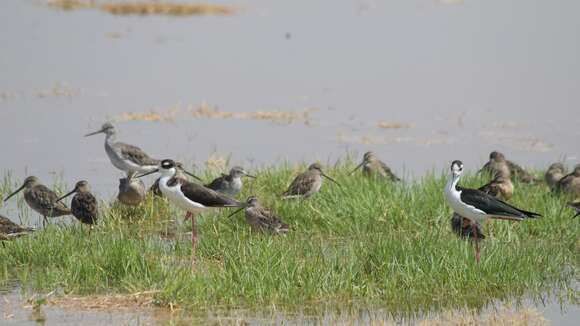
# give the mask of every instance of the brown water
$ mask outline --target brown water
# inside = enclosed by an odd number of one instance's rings
[[[78,179],[87,179],[100,199],[113,198],[121,173],[110,165],[103,148],[103,136],[81,137],[107,120],[115,120],[120,140],[140,146],[156,158],[172,157],[197,164],[201,169],[209,155],[230,156],[233,164],[255,167],[283,162],[334,162],[349,153],[377,152],[397,173],[411,178],[446,168],[452,159],[462,159],[472,171],[482,164],[491,150],[501,150],[514,160],[531,168],[542,169],[552,162],[564,158],[569,166],[578,163],[580,73],[579,2],[571,1],[514,0],[458,1],[429,0],[219,1],[244,7],[242,13],[225,17],[118,17],[94,10],[58,11],[32,0],[2,0],[0,6],[0,172],[12,172],[16,180],[33,173],[49,184],[61,179],[70,186]],[[295,113],[298,119],[290,123],[274,122],[251,114],[258,111]],[[34,225],[38,220],[12,206],[1,208],[5,214]],[[202,105],[236,115],[227,119],[215,113],[200,117],[198,108]],[[70,316],[54,308],[49,322]],[[116,318],[120,315],[105,314],[103,318]],[[128,323],[141,322],[130,317]],[[130,116],[150,112],[155,114]]]

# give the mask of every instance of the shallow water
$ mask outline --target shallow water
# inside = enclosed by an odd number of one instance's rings
[[[245,8],[239,14],[226,17],[120,17],[90,10],[65,12],[49,8],[40,1],[5,0],[0,3],[0,141],[0,172],[12,171],[15,181],[33,173],[49,184],[61,179],[70,186],[78,179],[87,179],[100,199],[113,198],[121,173],[112,167],[103,149],[103,136],[82,137],[108,120],[115,120],[122,141],[138,145],[156,158],[171,157],[194,163],[203,169],[208,155],[231,156],[231,163],[254,167],[285,161],[306,162],[317,160],[332,163],[347,154],[374,150],[399,174],[411,178],[446,168],[452,159],[462,159],[470,170],[478,169],[491,150],[499,149],[512,159],[530,168],[541,169],[561,158],[569,165],[578,163],[580,84],[578,3],[519,0],[456,1],[418,0],[291,1],[279,2],[255,0],[228,2]],[[257,119],[195,117],[193,113],[204,103],[225,112],[244,113],[260,111],[301,113],[310,109],[308,119],[287,124]],[[35,225],[37,218],[17,210],[13,203],[1,211],[14,219]],[[128,120],[127,113],[157,113],[154,121]],[[379,128],[382,121],[390,128]]]

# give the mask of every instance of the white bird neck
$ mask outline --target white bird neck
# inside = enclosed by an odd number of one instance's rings
[[[457,191],[456,187],[460,178],[460,175],[458,175],[452,174],[449,178],[447,183],[446,188],[448,192],[457,192]]]

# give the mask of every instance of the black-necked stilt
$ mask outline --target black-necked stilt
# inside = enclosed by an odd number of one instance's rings
[[[573,172],[562,177],[558,182],[556,188],[557,191],[560,191],[576,197],[580,197],[580,164],[575,166],[575,167]]]
[[[458,182],[463,171],[463,162],[456,160],[451,163],[451,174],[444,191],[446,199],[454,212],[476,223],[480,224],[488,218],[520,221],[526,218],[532,218],[542,215],[519,209],[477,189],[469,189],[458,186]],[[476,260],[479,262],[480,256],[478,238],[475,238]]]
[[[288,189],[283,193],[282,197],[283,199],[296,198],[307,198],[315,194],[320,190],[322,183],[322,178],[324,177],[328,179],[338,185],[339,185],[336,181],[322,172],[322,166],[318,163],[312,163],[308,168],[308,170],[298,175],[293,181],[290,185]]]
[[[576,213],[573,217],[574,218],[578,216],[580,216],[580,202],[571,202],[567,204],[574,209]]]
[[[507,201],[510,200],[513,195],[514,187],[512,182],[509,176],[504,176],[503,174],[499,173],[489,182],[478,189],[499,199],[502,199]]]
[[[71,214],[71,209],[62,203],[57,203],[58,196],[51,190],[47,187],[41,184],[38,178],[34,176],[29,176],[24,181],[23,185],[3,200],[6,201],[5,202],[20,191],[24,189],[24,198],[29,207],[30,207],[38,213],[43,216],[43,227],[47,221],[47,217],[57,217]]]
[[[176,177],[178,168],[175,162],[169,159],[162,160],[157,169],[141,175],[139,177],[158,172],[162,175],[159,181],[159,188],[163,194],[167,199],[178,207],[186,211],[186,219],[191,218],[192,224],[192,265],[195,261],[195,251],[197,239],[197,235],[195,215],[203,212],[209,209],[214,208],[240,207],[245,205],[237,201],[213,190],[192,182]]]
[[[452,231],[462,238],[466,238],[473,239],[476,237],[479,239],[485,239],[485,235],[483,233],[479,224],[459,215],[454,212],[451,219],[451,223]]]
[[[367,151],[363,156],[363,160],[351,173],[351,174],[358,170],[359,168],[363,167],[363,174],[368,177],[373,176],[378,176],[393,181],[400,181],[400,177],[399,179],[386,164],[376,157],[375,153],[371,151]]]
[[[517,164],[505,158],[504,154],[497,151],[492,151],[489,156],[489,161],[484,165],[480,171],[488,172],[492,175],[497,175],[495,174],[500,173],[505,176],[506,176],[509,171],[509,175],[515,179],[525,183],[530,183],[534,182],[534,177],[520,166]]]
[[[0,215],[0,240],[7,240],[15,238],[32,233],[35,229],[34,228],[22,226],[15,223],[6,217]]]
[[[142,180],[132,176],[119,179],[119,191],[117,197],[118,201],[125,205],[132,206],[136,206],[145,200],[146,194],[146,187]]]
[[[559,181],[567,174],[567,170],[563,163],[559,162],[558,162],[551,164],[546,172],[545,171],[544,179],[549,188],[553,190],[556,186]]]
[[[74,193],[75,194],[71,202],[72,215],[84,224],[88,224],[91,225],[96,224],[98,217],[98,203],[95,197],[91,194],[89,185],[87,181],[82,180],[77,182],[73,190],[72,190],[56,200],[58,202]]]
[[[255,178],[255,176],[248,174],[242,167],[236,166],[229,171],[229,174],[223,174],[219,177],[215,179],[210,183],[205,186],[209,188],[224,194],[228,196],[234,197],[240,192],[243,185],[242,180],[242,176],[246,176],[248,177]]]
[[[271,211],[263,207],[255,196],[251,196],[246,200],[247,207],[241,208],[230,215],[230,216],[234,215],[242,209],[245,209],[245,217],[246,221],[251,227],[253,231],[260,232],[268,232],[274,234],[286,234],[289,230],[289,226]]]
[[[157,169],[159,162],[159,160],[149,157],[141,148],[120,142],[115,142],[116,134],[115,128],[111,123],[107,122],[102,125],[101,129],[85,135],[85,137],[101,133],[106,133],[105,144],[105,150],[112,164],[119,169],[126,172],[128,176],[138,173],[145,173]]]
[[[184,169],[183,164],[179,162],[175,162],[176,169],[176,173],[175,178],[179,178],[184,180],[187,181],[187,179],[186,175],[190,176],[199,181],[203,182],[203,180],[192,173],[191,173]],[[160,178],[158,178],[149,189],[149,192],[153,193],[156,196],[163,197],[163,195],[159,187],[159,182]]]

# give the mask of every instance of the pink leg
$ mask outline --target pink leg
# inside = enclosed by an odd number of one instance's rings
[[[476,226],[475,222],[472,221],[472,231],[474,236],[475,244],[475,250],[476,250],[475,254],[476,262],[479,263],[480,259],[480,252],[478,235]]]

